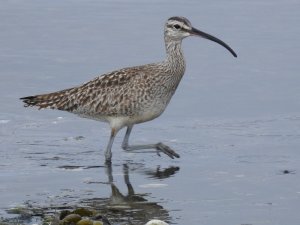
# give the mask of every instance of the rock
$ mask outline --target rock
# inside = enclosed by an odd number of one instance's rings
[[[94,214],[93,211],[90,210],[85,208],[80,208],[76,209],[72,212],[75,214],[77,214],[83,217],[86,216],[84,217],[89,217],[93,215]]]
[[[60,213],[59,219],[62,220],[68,215],[72,213],[68,210],[62,210]]]
[[[104,224],[100,221],[93,221],[93,225],[102,225]]]
[[[82,219],[75,224],[77,225],[93,225],[93,221],[89,219]]]
[[[70,214],[68,215],[62,220],[60,224],[63,225],[68,225],[75,224],[79,221],[81,220],[81,216],[77,214]]]

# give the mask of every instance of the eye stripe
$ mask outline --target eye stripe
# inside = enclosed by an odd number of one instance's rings
[[[190,22],[185,18],[181,17],[172,17],[167,20],[169,21],[180,22],[184,24],[182,25],[189,26],[190,26]]]
[[[179,21],[187,25],[188,25],[185,18],[177,17],[170,17],[172,18],[168,18],[170,19],[168,20]]]
[[[190,26],[185,23],[184,22],[171,20],[169,19],[166,24],[166,26],[165,24],[166,28],[171,29],[175,29],[179,31],[179,30],[189,32],[191,28],[190,27]],[[178,28],[174,26],[179,26]]]

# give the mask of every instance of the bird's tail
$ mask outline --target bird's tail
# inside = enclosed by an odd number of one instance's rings
[[[72,105],[69,99],[68,94],[73,91],[71,89],[62,90],[62,91],[46,94],[37,95],[33,96],[29,96],[20,98],[24,103],[24,107],[35,106],[40,108],[38,109],[48,108],[52,109],[65,110],[69,110]]]

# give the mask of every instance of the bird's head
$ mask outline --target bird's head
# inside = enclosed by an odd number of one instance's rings
[[[221,40],[211,35],[201,31],[197,29],[192,26],[190,21],[184,17],[172,17],[167,20],[167,21],[165,25],[165,36],[168,40],[173,41],[180,41],[186,37],[191,36],[198,36],[215,42],[221,45],[231,52],[231,54],[235,57],[237,57],[236,53],[225,43]]]

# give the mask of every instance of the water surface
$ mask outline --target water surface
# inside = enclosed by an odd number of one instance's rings
[[[220,1],[127,1],[25,1],[2,1],[0,11],[0,95],[0,141],[1,145],[0,158],[0,215],[4,218],[15,217],[6,210],[15,207],[27,207],[48,209],[48,213],[66,208],[91,207],[106,213],[114,224],[143,224],[154,217],[162,219],[174,224],[207,224],[211,225],[240,224],[267,225],[298,224],[300,202],[299,155],[300,133],[299,77],[300,37],[299,18],[300,4],[296,1],[250,1],[235,0],[228,2]],[[162,29],[165,19],[176,14],[188,17],[195,27],[221,38],[237,52],[238,58],[234,58],[221,46],[203,39],[191,38],[184,40],[183,48],[188,62],[186,74],[165,113],[158,119],[135,127],[130,140],[135,143],[147,143],[162,141],[177,150],[182,158],[174,160],[151,153],[126,153],[120,147],[124,132],[120,132],[113,148],[113,163],[111,169],[104,165],[103,151],[109,138],[109,130],[106,124],[83,119],[64,112],[24,108],[18,98],[24,96],[63,89],[80,84],[101,74],[118,68],[159,61],[165,56]],[[23,223],[37,223],[30,219]]]

